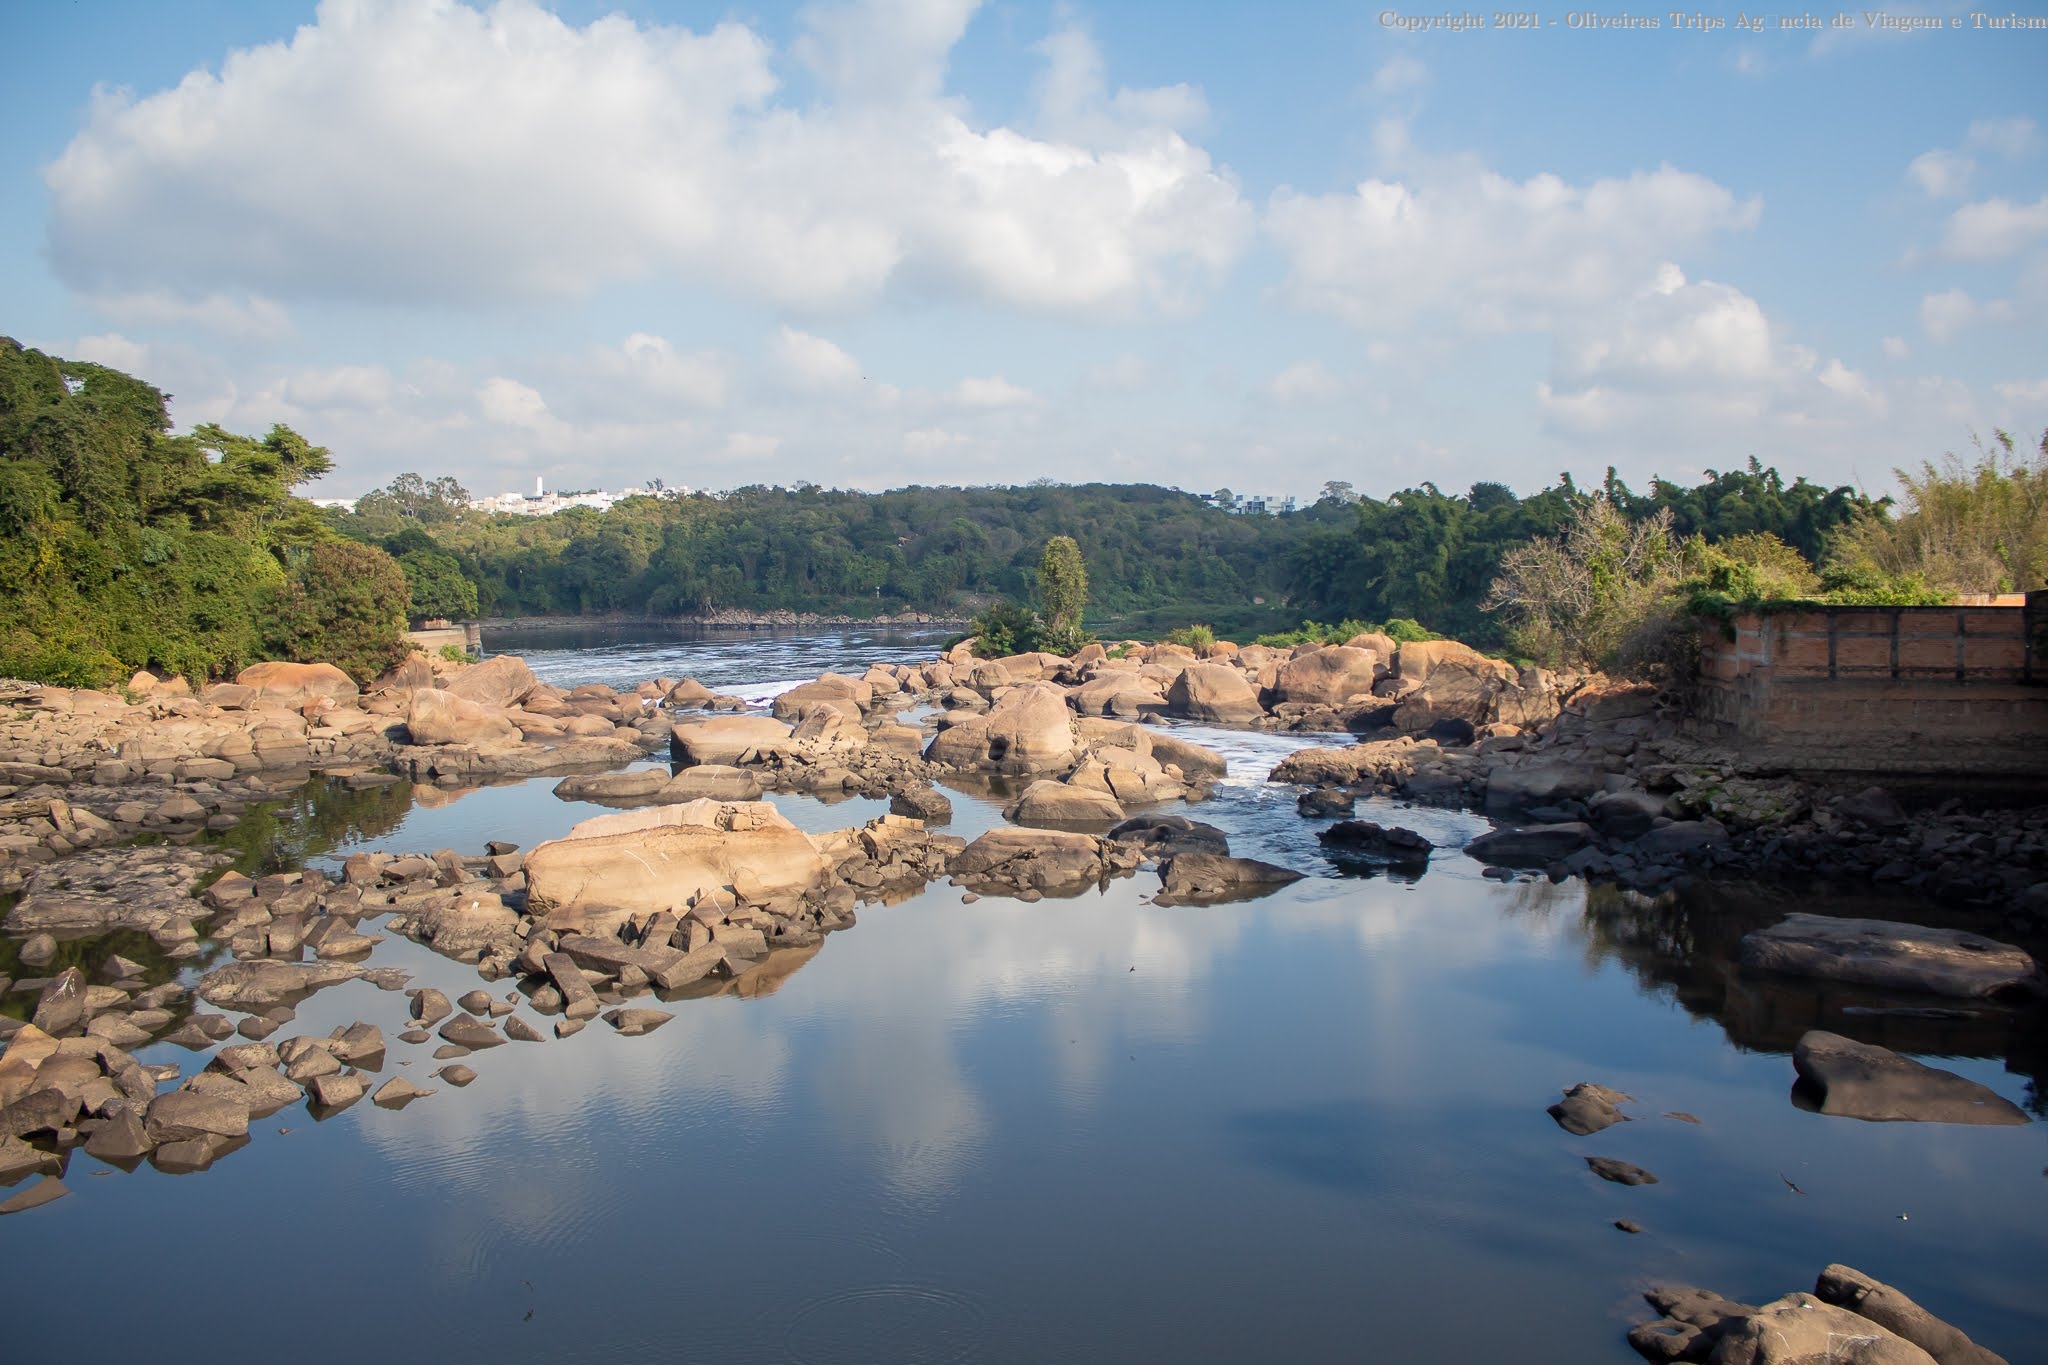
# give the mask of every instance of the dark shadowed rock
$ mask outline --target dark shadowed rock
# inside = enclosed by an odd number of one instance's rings
[[[1885,920],[1838,918],[1795,912],[1776,926],[1747,934],[1742,941],[1741,963],[1751,968],[1898,990],[1909,990],[1962,998],[2039,997],[2048,986],[2039,967],[2023,949],[1971,933]]]
[[[1331,859],[1382,866],[1412,867],[1426,864],[1434,847],[1430,840],[1416,832],[1402,827],[1384,827],[1370,821],[1346,819],[1318,832],[1317,839]]]
[[[1633,1100],[1632,1096],[1594,1083],[1581,1082],[1564,1092],[1564,1099],[1549,1106],[1546,1112],[1567,1132],[1581,1136],[1590,1135],[1617,1123],[1630,1121],[1628,1116],[1619,1111],[1618,1104]]]
[[[1792,1055],[1803,1092],[1821,1113],[1877,1121],[1911,1121],[1990,1125],[2019,1125],[2029,1122],[2024,1112],[1986,1087],[1945,1070],[1933,1068],[1879,1046],[1860,1043],[1829,1031],[1811,1030],[1801,1037]]]
[[[1468,855],[1491,865],[1506,867],[1542,867],[1566,857],[1593,842],[1593,830],[1583,822],[1567,822],[1498,830],[1475,838],[1465,848]]]
[[[1229,855],[1228,836],[1218,827],[1177,815],[1142,814],[1123,821],[1110,829],[1106,837],[1114,842],[1135,844],[1149,853],[1159,854],[1195,852]]]
[[[1642,1168],[1614,1158],[1593,1156],[1584,1158],[1590,1170],[1602,1179],[1614,1183],[1632,1186],[1658,1183],[1658,1177]]]
[[[1297,812],[1305,817],[1348,817],[1355,811],[1355,797],[1344,789],[1333,787],[1317,787],[1301,795],[1297,800]]]

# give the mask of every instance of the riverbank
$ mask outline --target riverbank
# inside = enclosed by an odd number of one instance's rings
[[[968,618],[910,612],[861,617],[780,610],[760,613],[723,609],[710,613],[658,618],[608,613],[483,618],[478,623],[482,629],[510,633],[525,630],[584,627],[625,628],[635,627],[653,630],[761,630],[844,626],[881,628],[907,626],[967,626]]]

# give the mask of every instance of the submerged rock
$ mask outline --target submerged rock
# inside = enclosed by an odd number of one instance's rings
[[[1945,1070],[1930,1067],[1879,1046],[1861,1043],[1831,1032],[1813,1029],[1801,1037],[1792,1055],[1803,1092],[1816,1102],[1819,1113],[1876,1121],[1910,1121],[1989,1125],[2021,1125],[2029,1122],[2025,1113],[1987,1087]]]
[[[1592,1173],[1606,1181],[1631,1186],[1659,1183],[1657,1176],[1642,1168],[1614,1158],[1599,1156],[1589,1156],[1584,1159]]]
[[[224,1008],[257,1009],[298,1000],[326,987],[361,976],[362,968],[338,963],[299,964],[268,960],[229,963],[201,977],[195,992],[207,1002]]]
[[[1162,893],[1154,901],[1161,905],[1221,902],[1264,895],[1283,886],[1302,879],[1303,874],[1284,867],[1254,859],[1224,856],[1205,852],[1178,852],[1161,863]]]

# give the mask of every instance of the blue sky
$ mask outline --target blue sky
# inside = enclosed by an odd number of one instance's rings
[[[1675,28],[1670,10],[1597,10],[1660,19],[1657,30],[1574,29],[1560,10],[1516,31],[1405,31],[1394,18],[1443,12],[1354,4],[1252,6],[847,0],[801,5],[330,3],[94,2],[0,6],[0,80],[11,95],[0,210],[0,330],[33,346],[130,369],[173,393],[175,419],[259,432],[282,420],[333,451],[339,467],[316,493],[356,495],[406,470],[455,475],[478,493],[516,488],[813,481],[843,487],[1101,478],[1310,495],[1331,479],[1373,493],[1494,478],[1531,492],[1561,472],[1688,479],[1756,456],[1789,472],[1884,491],[1891,474],[2002,426],[2032,442],[2048,424],[2048,29],[1990,30],[1957,5],[1895,12],[1963,21],[1931,32],[1875,28],[1864,11],[1777,9],[1754,31],[1738,9],[1689,11],[1723,27]],[[1775,16],[1810,12],[1849,26],[1794,32]]]

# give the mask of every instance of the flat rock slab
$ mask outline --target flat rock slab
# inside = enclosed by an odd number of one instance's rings
[[[361,976],[362,968],[338,963],[297,964],[276,961],[256,960],[226,964],[202,977],[195,990],[202,999],[221,1008],[259,1009],[303,998],[329,986]]]
[[[48,930],[64,934],[101,933],[126,927],[155,935],[174,922],[186,924],[212,911],[191,894],[200,880],[229,857],[213,849],[167,846],[152,848],[120,848],[79,853],[43,868],[28,878],[19,901],[6,916],[3,928],[18,935]]]
[[[1969,932],[1884,920],[1839,918],[1795,912],[1777,925],[1744,936],[1740,960],[1745,967],[1882,988],[1974,999],[2013,999],[2048,995],[2048,978],[2025,950]]]
[[[56,1178],[46,1176],[24,1190],[0,1203],[0,1216],[21,1212],[50,1203],[69,1194],[69,1188]]]
[[[2025,1113],[1992,1090],[1949,1071],[1931,1067],[1884,1048],[1858,1042],[1828,1031],[1812,1030],[1801,1037],[1792,1055],[1803,1091],[1816,1100],[1819,1113],[1875,1121],[1910,1121],[2009,1126],[2029,1123]]]

